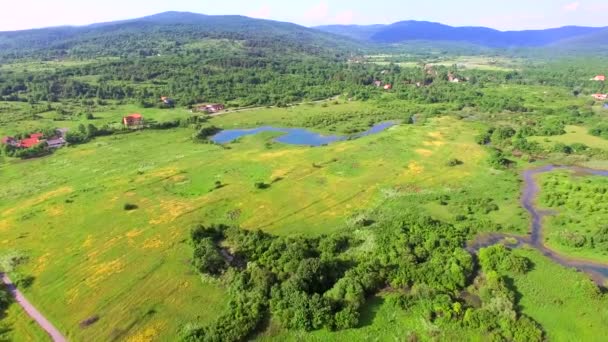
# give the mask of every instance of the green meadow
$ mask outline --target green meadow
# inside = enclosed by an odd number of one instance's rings
[[[606,228],[606,220],[608,216],[607,198],[608,188],[608,179],[602,176],[580,175],[564,171],[558,171],[542,175],[540,179],[542,186],[540,197],[540,205],[553,211],[553,214],[546,218],[546,225],[544,233],[544,239],[548,246],[567,255],[602,262],[608,261],[608,232]]]
[[[545,331],[547,340],[554,341],[605,341],[605,331],[608,324],[608,297],[604,294],[602,295],[598,289],[585,274],[569,269],[564,268],[543,256],[537,251],[525,248],[514,250],[515,255],[523,256],[531,260],[533,264],[533,269],[524,275],[509,274],[517,291],[519,300],[518,304],[523,312],[542,325]]]
[[[376,135],[316,148],[288,146],[273,142],[274,134],[262,134],[241,139],[224,147],[193,142],[191,129],[183,128],[100,137],[87,144],[62,149],[48,157],[22,161],[13,160],[0,164],[0,175],[4,181],[0,196],[5,200],[0,203],[0,244],[23,251],[30,259],[16,272],[34,277],[33,284],[23,292],[68,338],[76,340],[99,340],[175,336],[184,322],[208,323],[227,300],[224,288],[218,280],[200,278],[190,267],[191,248],[186,242],[190,227],[199,222],[234,225],[284,235],[291,234],[316,235],[330,233],[346,227],[348,218],[380,206],[397,210],[403,205],[411,205],[453,222],[461,208],[456,199],[478,198],[480,193],[493,198],[499,208],[487,214],[489,218],[509,231],[525,233],[527,217],[517,204],[519,191],[515,175],[502,171],[492,171],[486,163],[487,151],[472,139],[482,126],[444,116],[414,125],[402,124]],[[365,108],[361,103],[334,105],[328,109],[320,104],[284,109],[262,109],[258,112],[235,113],[213,119],[209,123],[222,127],[247,127],[262,123],[289,126],[305,123],[315,127],[315,120],[331,110],[345,116],[335,127],[362,126],[362,121],[349,116],[355,108]],[[120,106],[120,110],[99,113],[100,120],[114,121],[125,111],[137,111],[161,119],[159,111]],[[439,206],[436,198],[441,195],[451,195],[454,200]],[[448,161],[457,157],[463,164],[456,167],[448,166]],[[256,189],[255,182],[270,184],[268,189]],[[128,211],[123,208],[126,203],[137,205],[137,210]],[[82,322],[96,317],[97,323],[87,326]],[[173,115],[185,115],[178,111],[165,111]]]

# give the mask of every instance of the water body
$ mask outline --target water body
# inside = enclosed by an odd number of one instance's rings
[[[321,146],[336,142],[359,138],[381,132],[397,124],[397,122],[390,121],[377,124],[372,127],[367,131],[347,136],[333,135],[324,135],[301,128],[279,128],[271,126],[265,126],[253,129],[236,129],[224,130],[212,137],[211,140],[216,143],[223,144],[231,142],[241,137],[246,136],[253,135],[264,132],[278,132],[283,134],[274,140],[278,142],[291,145],[306,146]]]
[[[530,213],[532,219],[530,235],[525,237],[508,234],[485,234],[479,237],[468,245],[467,249],[471,252],[475,253],[481,248],[487,247],[498,243],[506,239],[512,240],[512,247],[518,247],[522,245],[529,245],[540,251],[543,255],[564,266],[574,268],[589,274],[596,283],[603,286],[608,279],[608,264],[604,264],[596,262],[568,257],[562,255],[550,249],[543,244],[543,219],[547,216],[555,214],[554,212],[541,210],[537,208],[536,203],[540,190],[540,186],[535,179],[536,175],[557,170],[567,170],[572,171],[577,175],[594,175],[608,177],[608,171],[604,170],[597,170],[579,167],[570,167],[549,165],[544,167],[528,170],[523,172],[524,185],[521,201],[522,206]]]

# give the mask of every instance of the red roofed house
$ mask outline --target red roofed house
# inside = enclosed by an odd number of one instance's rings
[[[139,129],[143,128],[143,117],[141,114],[135,113],[127,116],[123,117],[123,123],[127,128],[134,129]]]
[[[390,84],[386,84],[384,87],[385,90],[388,90],[392,89],[392,85]]]
[[[606,78],[605,75],[598,75],[596,76],[590,80],[594,81],[605,81]]]
[[[595,100],[599,101],[603,101],[608,99],[608,94],[593,94],[592,97],[594,97]]]
[[[24,148],[31,148],[44,141],[40,139],[42,139],[44,135],[43,133],[32,133],[34,134],[30,134],[30,138],[22,139],[19,143],[19,147]]]

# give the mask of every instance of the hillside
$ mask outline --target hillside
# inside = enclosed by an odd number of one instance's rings
[[[557,49],[573,51],[587,51],[585,52],[593,51],[597,52],[601,51],[604,52],[608,52],[608,28],[600,31],[588,35],[576,37],[568,39],[562,40],[551,45],[550,44],[550,48]]]
[[[386,28],[387,25],[326,25],[324,26],[320,26],[314,27],[315,29],[329,33],[345,36],[354,39],[360,40],[367,41],[371,40],[371,37]]]
[[[265,51],[295,53],[316,54],[341,51],[360,47],[361,43],[338,36],[294,24],[267,20],[254,19],[242,16],[211,16],[186,12],[167,12],[159,14],[131,20],[103,23],[77,27],[59,27],[9,32],[0,32],[0,57],[42,57],[75,56],[83,57],[139,55],[146,56],[178,52],[206,41],[227,40],[239,43],[241,49],[256,53]]]
[[[326,26],[317,28],[324,31],[378,43],[401,43],[409,41],[451,41],[464,42],[489,47],[499,48],[522,47],[540,47],[556,43],[564,40],[590,36],[607,29],[603,28],[570,26],[541,30],[507,31],[501,31],[484,27],[455,27],[437,23],[422,21],[404,21],[385,26],[374,25],[370,26]]]

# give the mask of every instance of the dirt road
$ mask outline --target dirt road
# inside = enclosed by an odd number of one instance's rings
[[[7,275],[3,273],[0,273],[0,277],[5,285],[6,285],[9,292],[14,298],[16,302],[21,306],[32,319],[36,321],[39,326],[49,334],[53,341],[58,342],[63,342],[67,341],[65,337],[31,304],[15,286]]]

